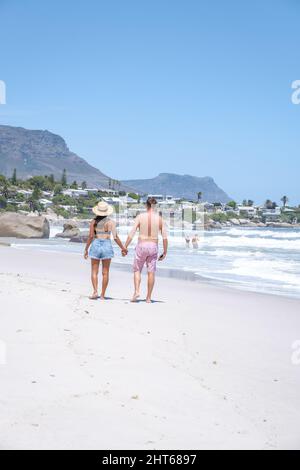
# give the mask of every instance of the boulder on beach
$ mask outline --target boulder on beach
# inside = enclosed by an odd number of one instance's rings
[[[285,222],[267,222],[266,226],[273,228],[292,228],[293,226],[292,224]]]
[[[235,219],[230,219],[231,224],[235,226],[240,226],[241,224],[239,219],[237,219],[233,218]]]
[[[41,216],[35,216],[23,215],[16,213],[8,212],[0,214],[0,237],[10,237],[28,239],[48,239],[50,235],[50,228],[49,221],[45,217]]]
[[[239,219],[240,225],[248,225],[249,223],[249,219]]]
[[[71,239],[80,235],[80,230],[77,223],[74,221],[69,221],[63,225],[63,232],[61,233],[56,234],[57,239],[58,238],[62,238]]]
[[[88,239],[89,235],[89,231],[83,231],[85,232],[81,232],[76,236],[71,238],[70,241],[70,242],[79,243],[86,243]]]
[[[257,227],[257,223],[253,222],[254,221],[249,221],[247,225],[249,227]]]

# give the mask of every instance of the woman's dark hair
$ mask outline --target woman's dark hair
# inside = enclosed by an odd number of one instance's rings
[[[149,209],[154,206],[157,205],[157,200],[153,197],[148,197],[147,201],[146,202],[147,208],[149,208]]]
[[[106,216],[96,216],[94,219],[95,222],[94,227],[95,235],[96,233],[96,231],[98,223],[105,219],[106,218],[108,217]]]

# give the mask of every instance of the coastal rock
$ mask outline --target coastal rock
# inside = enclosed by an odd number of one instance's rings
[[[293,226],[293,225],[289,223],[279,222],[269,222],[271,223],[267,223],[268,228],[269,227],[276,228],[292,228]]]
[[[49,221],[45,217],[41,216],[27,216],[15,213],[6,212],[0,215],[0,237],[11,237],[29,239],[42,239],[49,238],[50,234],[50,228]]]
[[[241,225],[240,222],[240,220],[238,219],[230,219],[231,224],[237,226]]]
[[[247,219],[239,219],[240,224],[243,225],[248,225],[249,224],[249,220]]]
[[[216,228],[216,222],[211,219],[209,219],[205,222],[204,226],[204,230],[212,230]]]
[[[44,214],[47,219],[52,223],[57,221],[58,220],[58,216],[57,215],[51,208],[47,208],[46,212]]]
[[[70,242],[79,243],[86,243],[88,239],[89,235],[89,232],[87,231],[83,231],[85,232],[81,232],[76,236],[71,238],[70,241]]]
[[[67,238],[71,239],[77,237],[79,234],[80,236],[80,230],[76,222],[68,221],[70,222],[65,223],[63,227],[63,232],[61,233],[56,234],[56,237],[59,238]]]
[[[218,222],[215,222],[214,224],[214,228],[218,229],[222,229],[223,228],[222,223]]]

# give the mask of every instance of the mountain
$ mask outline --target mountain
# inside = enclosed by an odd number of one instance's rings
[[[0,174],[10,177],[16,167],[18,177],[25,179],[37,175],[48,175],[53,174],[57,179],[61,178],[64,168],[67,172],[68,183],[75,180],[79,183],[85,181],[91,186],[101,188],[108,188],[110,178],[97,169],[90,165],[82,158],[70,151],[66,143],[63,138],[46,130],[27,130],[23,128],[0,125]],[[122,185],[116,189],[127,190],[126,186]]]
[[[165,173],[163,173],[153,179],[135,180],[123,181],[123,183],[135,189],[137,192],[145,194],[157,194],[170,195],[177,197],[194,200],[197,200],[197,192],[202,192],[202,200],[209,202],[220,202],[225,203],[230,201],[229,196],[221,189],[217,185],[211,177],[198,177],[186,175],[180,175]]]

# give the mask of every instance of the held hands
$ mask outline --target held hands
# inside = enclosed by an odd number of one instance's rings
[[[128,249],[124,247],[121,251],[123,257],[126,257],[128,254]]]
[[[88,258],[88,250],[85,250],[84,255],[84,259],[87,260]]]

